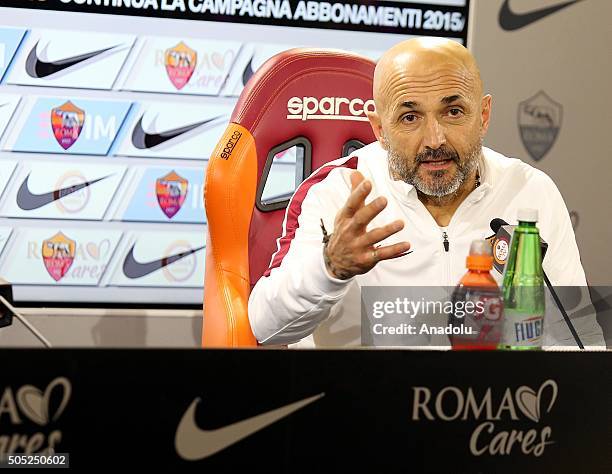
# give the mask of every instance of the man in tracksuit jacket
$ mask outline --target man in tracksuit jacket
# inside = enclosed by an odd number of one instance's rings
[[[516,224],[518,208],[537,208],[540,236],[550,244],[542,265],[553,285],[587,286],[568,211],[555,183],[544,173],[516,159],[509,158],[482,146],[491,113],[491,95],[483,95],[479,71],[470,51],[454,41],[424,37],[400,43],[383,55],[376,67],[374,82],[375,112],[367,112],[377,141],[319,168],[299,186],[289,204],[277,250],[265,275],[256,283],[249,300],[249,319],[255,336],[261,344],[295,344],[299,347],[347,346],[360,344],[360,286],[408,286],[454,287],[465,272],[465,261],[472,240],[491,237],[490,222],[495,216]],[[545,346],[576,346],[573,339],[561,316],[545,319]],[[605,347],[601,329],[592,314],[572,320],[584,345]],[[323,243],[322,224],[328,236]]]

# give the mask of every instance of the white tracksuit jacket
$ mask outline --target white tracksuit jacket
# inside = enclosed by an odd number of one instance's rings
[[[569,215],[561,195],[553,181],[544,173],[517,159],[508,158],[490,149],[483,148],[483,160],[479,165],[481,184],[460,205],[446,228],[441,228],[420,201],[413,186],[389,177],[387,155],[377,141],[346,157],[330,162],[316,171],[298,187],[288,207],[283,225],[283,233],[267,274],[258,281],[250,296],[248,308],[250,322],[256,339],[263,344],[294,344],[298,347],[331,347],[360,345],[361,310],[359,286],[455,286],[466,271],[465,262],[472,240],[491,237],[490,221],[497,216],[512,224],[517,224],[517,211],[521,208],[538,208],[540,236],[550,245],[542,265],[553,285],[587,286]],[[367,273],[344,281],[330,277],[323,263],[321,218],[328,232],[333,232],[334,219],[351,192],[350,175],[355,167],[374,185],[366,203],[379,196],[387,197],[388,205],[370,224],[369,229],[387,224],[397,219],[404,219],[404,229],[380,243],[386,245],[402,241],[410,241],[412,253],[395,259],[380,262]],[[545,346],[576,347],[575,342],[557,310],[557,317],[545,318]],[[605,347],[601,329],[593,316],[586,316],[572,321],[585,345]],[[443,244],[443,231],[447,234],[449,250],[445,251]],[[493,269],[492,273],[500,283],[502,277]]]

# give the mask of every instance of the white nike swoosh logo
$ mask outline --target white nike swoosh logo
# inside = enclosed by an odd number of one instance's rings
[[[264,428],[288,416],[292,413],[322,398],[325,394],[321,393],[316,395],[255,416],[214,430],[204,430],[198,427],[195,421],[195,410],[201,399],[196,397],[183,416],[178,426],[175,438],[175,448],[180,457],[186,460],[199,460],[210,456],[230,446]]]

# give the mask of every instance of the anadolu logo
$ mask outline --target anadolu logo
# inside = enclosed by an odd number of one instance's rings
[[[61,105],[51,110],[51,123],[53,134],[60,146],[65,150],[69,149],[77,140],[81,133],[85,119],[85,111],[74,105],[70,100]]]
[[[197,52],[189,47],[182,41],[172,48],[167,49],[164,54],[164,63],[169,79],[177,90],[181,90],[188,82],[192,76],[197,64]]]
[[[468,445],[470,453],[475,456],[490,455],[509,455],[518,453],[540,457],[544,453],[546,446],[551,445],[552,428],[544,424],[543,419],[552,410],[558,395],[558,385],[553,379],[547,379],[537,391],[528,386],[521,386],[514,390],[506,388],[501,400],[494,400],[491,388],[488,388],[483,396],[478,397],[470,386],[466,391],[454,386],[447,386],[434,393],[427,387],[413,387],[412,417],[412,421],[481,422],[473,431],[469,439]],[[518,423],[522,421],[522,427],[527,423],[529,429],[513,429],[509,430],[499,429],[496,421],[505,426],[511,423]]]
[[[173,170],[169,173],[162,177],[157,179],[155,187],[157,199],[160,207],[166,216],[170,219],[180,210],[185,200],[188,190],[188,180],[184,179]]]
[[[287,108],[288,114],[286,118],[292,120],[336,120],[359,121],[368,121],[366,113],[375,111],[375,105],[373,99],[365,100],[358,98],[349,99],[344,97],[324,97],[319,99],[315,97],[291,97],[287,103]]]
[[[43,241],[42,246],[42,256],[45,267],[50,276],[56,281],[61,280],[71,267],[73,263],[76,250],[76,242],[66,236],[60,231],[52,237]]]
[[[10,386],[5,388],[0,399],[0,426],[2,426],[2,433],[0,437],[0,456],[15,453],[21,449],[25,453],[32,453],[51,454],[55,452],[55,448],[62,438],[62,432],[57,429],[47,432],[50,426],[56,423],[65,410],[69,402],[72,390],[70,381],[64,377],[58,377],[51,381],[44,391],[32,385],[24,385],[15,390]],[[42,430],[30,435],[19,432],[10,433],[13,430],[18,431],[22,426],[27,428],[28,420]]]

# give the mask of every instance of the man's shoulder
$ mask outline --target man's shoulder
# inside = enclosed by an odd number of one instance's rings
[[[371,178],[371,171],[372,163],[385,156],[384,152],[377,141],[375,141],[356,150],[347,156],[342,157],[325,163],[311,173],[311,174],[304,182],[305,185],[314,187],[320,189],[328,186],[335,187],[343,184],[350,190],[350,175],[354,170],[358,170],[363,174],[366,179]]]
[[[547,187],[552,186],[556,189],[554,181],[544,172],[525,162],[520,159],[506,156],[489,148],[483,147],[483,153],[487,170],[490,173],[493,186],[508,185],[528,185],[543,186]]]
[[[356,167],[362,168],[370,166],[372,161],[386,160],[386,153],[377,140],[373,142],[365,145],[353,151],[348,155],[328,162],[320,168],[331,167],[344,168],[344,169]]]

